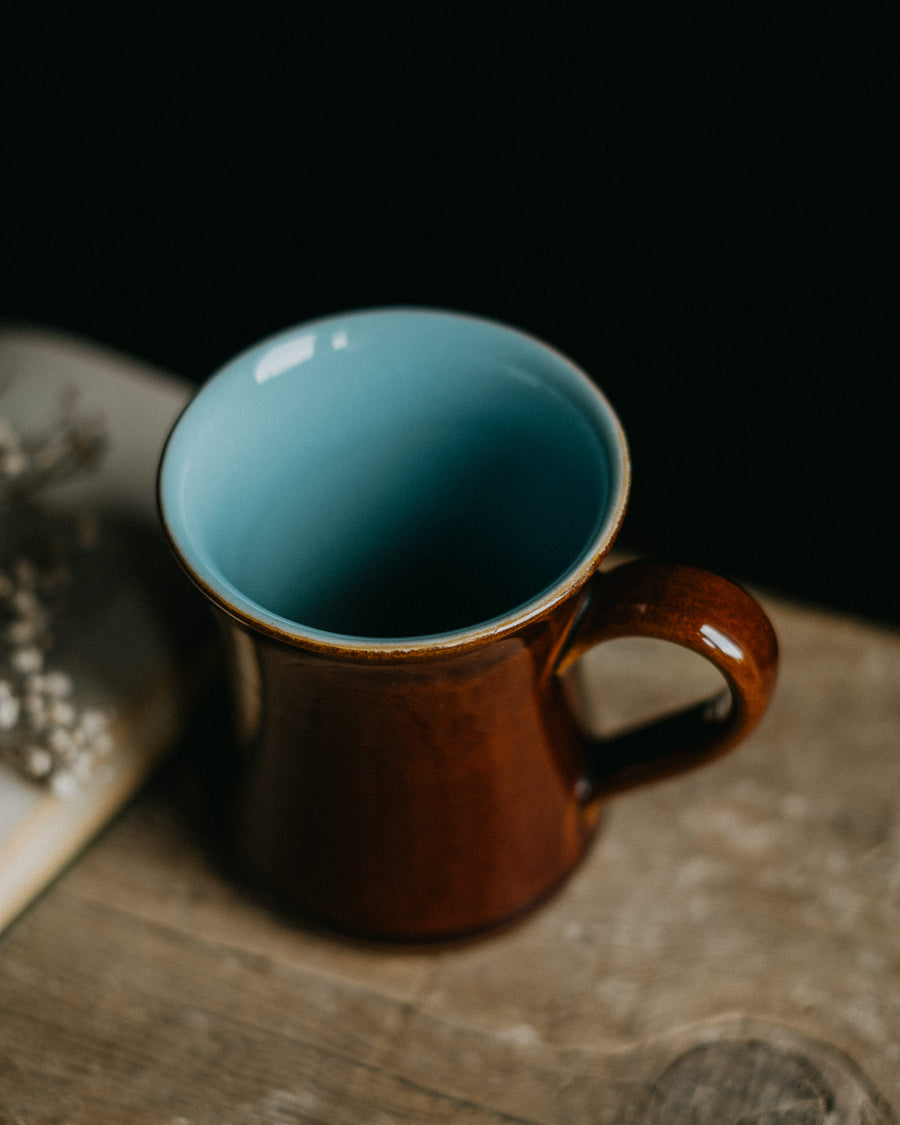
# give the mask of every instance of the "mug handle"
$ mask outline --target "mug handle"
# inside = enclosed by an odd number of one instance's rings
[[[772,625],[762,608],[745,590],[723,577],[694,567],[639,559],[595,576],[592,590],[570,634],[556,670],[560,675],[588,650],[605,641],[626,637],[641,637],[669,641],[689,649],[711,662],[723,675],[728,689],[704,702],[608,739],[587,739],[589,789],[584,804],[590,805],[607,794],[662,779],[707,763],[735,746],[752,731],[766,710],[775,684],[779,645]]]

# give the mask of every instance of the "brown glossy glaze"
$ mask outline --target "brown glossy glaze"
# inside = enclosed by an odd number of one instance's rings
[[[777,673],[778,647],[775,631],[761,607],[744,589],[719,575],[698,568],[643,559],[620,566],[596,579],[575,632],[557,669],[562,672],[589,649],[602,642],[624,637],[643,637],[667,641],[688,648],[712,663],[724,675],[728,693],[610,740],[590,742],[588,752],[595,796],[649,782],[704,764],[735,746],[753,730],[768,706]]]
[[[315,918],[357,934],[403,940],[443,938],[479,931],[507,920],[538,901],[570,872],[583,853],[596,825],[600,795],[696,765],[735,744],[761,717],[773,685],[777,647],[763,610],[743,591],[721,578],[688,568],[633,563],[592,579],[513,632],[403,653],[351,646],[317,651],[224,617],[233,655],[242,745],[237,811],[239,851],[253,876]],[[559,673],[595,643],[627,634],[658,637],[691,647],[723,670],[733,699],[724,717],[717,708],[701,708],[602,746],[582,735],[566,703]]]

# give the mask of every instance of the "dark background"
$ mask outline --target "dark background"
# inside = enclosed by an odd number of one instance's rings
[[[795,22],[754,5],[569,4],[534,13],[501,3],[471,14],[463,8],[242,7],[176,12],[125,4],[102,17],[36,3],[7,18],[2,48],[6,109],[0,254],[0,317],[72,330],[199,381],[235,352],[264,335],[315,315],[396,302],[450,307],[503,319],[548,339],[588,369],[616,405],[629,433],[635,466],[633,500],[622,541],[630,548],[710,565],[791,595],[899,623],[897,446],[896,129],[897,10],[892,4]]]

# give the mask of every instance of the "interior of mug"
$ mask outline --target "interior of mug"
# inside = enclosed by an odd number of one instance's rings
[[[178,423],[166,449],[159,487],[166,526],[184,560],[203,582],[244,612],[319,632],[366,638],[414,638],[464,630],[503,616],[538,597],[574,567],[599,534],[622,487],[623,465],[616,464],[614,418],[587,380],[559,354],[520,333],[489,322],[449,314],[396,310],[341,316],[286,333],[238,357],[203,388]]]

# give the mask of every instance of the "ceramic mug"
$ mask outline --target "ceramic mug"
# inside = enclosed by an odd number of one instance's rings
[[[233,669],[239,772],[234,788],[236,849],[251,876],[318,920],[362,936],[411,940],[462,935],[496,926],[536,903],[565,878],[586,850],[606,794],[708,761],[748,734],[765,710],[775,677],[777,642],[765,613],[747,593],[719,576],[690,568],[642,561],[599,573],[625,515],[630,473],[626,440],[612,407],[588,377],[559,352],[518,330],[474,317],[439,311],[388,309],[342,315],[293,328],[242,353],[203,386],[173,428],[162,457],[158,489],[163,524],[178,560],[218,612]],[[600,744],[581,732],[559,677],[584,651],[608,639],[634,635],[675,641],[713,662],[728,684],[728,706],[706,704]]]

